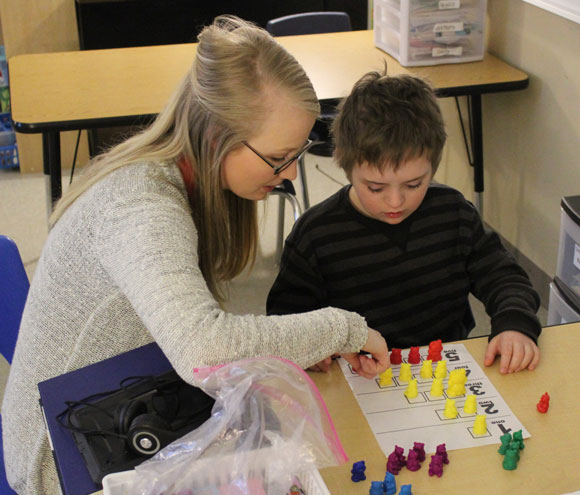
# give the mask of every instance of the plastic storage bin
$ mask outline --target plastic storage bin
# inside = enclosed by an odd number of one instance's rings
[[[576,308],[573,301],[569,298],[561,291],[559,289],[555,282],[551,282],[550,285],[549,304],[547,320],[547,326],[576,322],[580,321],[580,307]]]
[[[136,472],[134,471],[126,471],[118,473],[110,474],[104,477],[102,482],[103,486],[103,495],[131,495]],[[318,471],[314,470],[298,476],[306,495],[331,495]]]
[[[580,301],[580,196],[570,196],[562,198],[561,205],[561,213],[560,236],[556,276]]]
[[[17,147],[14,143],[14,145],[4,146],[0,146],[0,169],[4,169],[19,168],[19,160]]]
[[[9,113],[0,114],[0,169],[19,168],[19,160],[15,134],[11,124],[11,118]]]
[[[0,86],[5,87],[9,86],[8,65],[6,57],[4,45],[0,45]]]
[[[485,21],[487,0],[374,0],[374,32],[375,46],[385,51],[397,59],[401,65],[408,66],[446,64],[480,60],[484,57]]]

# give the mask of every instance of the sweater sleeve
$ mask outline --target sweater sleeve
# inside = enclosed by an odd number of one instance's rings
[[[219,364],[248,357],[269,355],[284,357],[303,367],[307,367],[336,352],[356,352],[365,344],[368,332],[364,319],[354,313],[330,308],[298,316],[233,315],[223,311],[208,289],[198,265],[197,252],[197,234],[189,211],[173,197],[142,192],[117,200],[107,207],[97,235],[97,252],[102,265],[114,283],[127,298],[147,329],[180,375],[187,381],[194,367]]]
[[[536,343],[541,331],[541,325],[536,315],[540,302],[539,296],[533,288],[528,276],[524,270],[519,266],[511,254],[505,250],[497,234],[485,228],[475,208],[470,205],[469,214],[472,227],[471,238],[471,244],[472,248],[467,261],[467,268],[471,282],[471,292],[484,303],[487,312],[491,318],[491,330],[490,339],[502,332],[508,330],[518,331],[530,337]]]
[[[323,308],[328,306],[324,281],[317,268],[313,254],[308,259],[298,248],[293,241],[292,234],[285,244],[282,256],[279,273],[269,293],[267,300],[267,314],[280,315],[306,312]]]

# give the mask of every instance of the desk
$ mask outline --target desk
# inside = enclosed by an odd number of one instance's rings
[[[61,195],[60,131],[133,124],[151,119],[159,112],[193,61],[196,44],[173,45],[21,55],[9,59],[12,114],[15,130],[22,133],[41,133],[43,137],[43,151],[44,171],[50,181],[50,198],[54,203]],[[481,94],[522,89],[528,86],[528,76],[489,54],[482,61],[438,66],[404,68],[394,59],[374,46],[373,31],[353,31],[349,32],[283,37],[277,39],[302,65],[311,79],[320,100],[336,99],[347,95],[356,81],[369,70],[380,70],[387,61],[389,74],[410,73],[427,78],[437,90],[438,96],[445,97],[466,95],[469,99],[472,133],[472,147],[474,166],[474,186],[477,206],[481,209],[481,194],[483,190],[483,156]]]
[[[497,451],[499,445],[449,451],[450,464],[445,466],[442,478],[428,476],[429,453],[419,472],[411,472],[403,468],[396,478],[398,492],[402,484],[412,484],[413,493],[422,494],[433,493],[448,494],[467,493],[471,495],[508,494],[561,494],[580,490],[580,436],[577,431],[580,424],[580,398],[577,378],[580,374],[580,363],[576,355],[580,348],[580,323],[545,328],[539,342],[542,354],[541,364],[534,372],[521,372],[506,376],[500,375],[498,361],[490,369],[482,366],[487,337],[462,341],[515,414],[531,434],[531,438],[525,440],[525,448],[515,471],[507,471],[502,468],[503,457]],[[384,480],[386,459],[377,442],[337,364],[333,363],[329,374],[309,373],[322,393],[349,459],[344,466],[323,469],[321,473],[332,495],[368,495],[371,480]],[[365,459],[367,481],[358,483],[350,482],[351,463]],[[538,413],[535,406],[544,392],[548,392],[551,398],[549,411],[545,414]],[[401,445],[407,453],[408,445]]]
[[[580,436],[577,432],[580,424],[580,398],[577,378],[580,374],[580,360],[576,357],[580,346],[580,323],[545,328],[539,342],[543,358],[534,372],[525,371],[506,376],[499,373],[499,362],[488,368],[483,367],[483,357],[487,342],[486,337],[461,341],[481,367],[518,418],[532,435],[527,440],[516,471],[505,471],[502,466],[503,457],[497,451],[499,444],[467,449],[449,451],[450,464],[445,465],[442,478],[428,476],[429,453],[418,472],[411,472],[404,467],[396,477],[398,494],[401,484],[412,484],[413,494],[462,494],[479,495],[502,494],[562,494],[580,490]],[[322,393],[349,461],[341,466],[320,470],[331,495],[368,495],[371,480],[384,480],[386,460],[337,363],[333,363],[329,373],[309,373]],[[356,484],[350,480],[352,463],[359,460],[365,460],[367,480]],[[538,413],[536,405],[544,391],[550,394],[550,410],[545,414]],[[407,453],[409,445],[402,445]]]

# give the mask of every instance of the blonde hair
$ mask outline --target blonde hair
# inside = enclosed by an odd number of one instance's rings
[[[212,294],[220,301],[224,300],[222,283],[230,280],[241,272],[247,264],[255,260],[258,236],[256,202],[240,198],[222,186],[221,165],[226,155],[260,132],[267,115],[265,92],[274,89],[282,91],[306,111],[316,116],[319,112],[319,105],[312,84],[298,62],[263,29],[233,16],[219,16],[200,33],[195,60],[191,69],[165,107],[150,127],[93,159],[85,174],[69,190],[57,204],[50,222],[55,224],[67,208],[87,189],[113,171],[129,164],[149,160],[162,162],[183,159],[192,166],[195,188],[191,198],[192,214],[198,233],[198,252],[200,269]]]

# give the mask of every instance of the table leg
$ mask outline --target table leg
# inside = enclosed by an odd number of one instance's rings
[[[57,131],[48,131],[43,133],[43,164],[45,177],[46,181],[47,199],[48,208],[47,209],[49,216],[52,212],[55,202],[62,196],[61,169],[60,133]]]
[[[481,94],[473,94],[468,97],[471,119],[471,127],[472,131],[471,135],[473,159],[474,175],[475,206],[483,217],[483,193],[484,189],[483,152],[482,106],[481,103]]]

